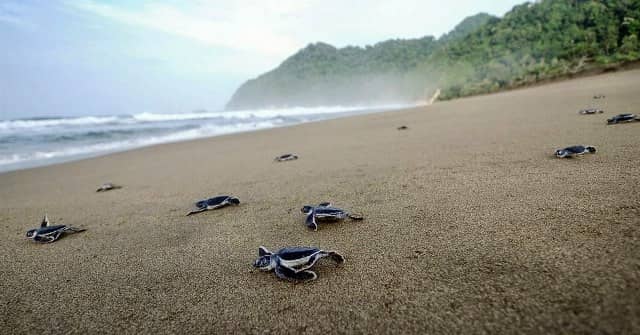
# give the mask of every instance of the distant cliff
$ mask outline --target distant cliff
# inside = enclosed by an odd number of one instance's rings
[[[325,43],[311,44],[287,59],[277,68],[241,85],[227,105],[228,110],[268,107],[335,105],[353,105],[424,101],[438,88],[442,89],[441,99],[445,99],[490,92],[600,67],[605,67],[640,59],[640,2],[620,0],[602,1],[584,1],[547,0],[516,6],[501,19],[483,13],[465,19],[453,30],[438,39],[428,36],[419,39],[389,40],[371,46],[337,48]]]
[[[376,104],[388,102],[415,100],[424,96],[425,83],[418,83],[422,78],[413,76],[413,71],[420,59],[424,61],[438,44],[432,36],[415,40],[391,40],[364,48],[350,47],[339,49],[324,43],[311,44],[286,60],[276,69],[246,82],[236,91],[228,105],[228,109],[255,108],[269,106],[298,106]]]

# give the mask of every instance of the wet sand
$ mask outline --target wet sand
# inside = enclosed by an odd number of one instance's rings
[[[354,333],[640,333],[640,123],[606,126],[606,118],[619,113],[640,113],[640,70],[632,70],[454,101],[403,111],[375,114],[145,148],[102,157],[0,175],[0,259],[0,326],[4,333],[264,333],[291,334]],[[348,261],[339,267],[327,260],[315,268],[320,278],[312,283],[296,284],[278,280],[273,273],[255,272],[251,266],[260,244],[273,250],[288,245],[312,245],[341,252]],[[366,220],[321,226],[317,233],[307,229],[299,207],[324,201],[365,215]],[[47,245],[34,244],[24,238],[27,229],[37,226],[45,210],[54,224],[66,224],[89,229]],[[241,199],[242,205],[185,217],[194,200],[219,194],[233,194]],[[557,148],[577,144],[594,145],[599,152],[575,159],[556,159],[552,155]],[[94,190],[106,180],[124,185],[123,189],[97,194]],[[299,161],[275,163],[273,157],[289,152],[298,153]],[[605,114],[580,116],[579,108],[603,107]],[[606,99],[593,100],[594,94],[606,94]]]

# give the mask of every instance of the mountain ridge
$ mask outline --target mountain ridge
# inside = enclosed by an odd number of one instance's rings
[[[244,83],[236,91],[227,105],[227,109],[243,109],[269,107],[336,105],[359,105],[424,101],[438,88],[442,89],[441,100],[470,95],[488,93],[603,67],[609,67],[640,59],[638,36],[640,32],[640,2],[620,0],[596,1],[577,1],[545,0],[517,5],[501,18],[482,13],[465,18],[448,33],[437,39],[431,35],[415,39],[393,39],[362,47],[349,46],[338,48],[323,42],[311,43],[283,61],[278,67]]]

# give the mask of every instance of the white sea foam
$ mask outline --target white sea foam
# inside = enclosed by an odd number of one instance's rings
[[[91,116],[81,117],[30,119],[10,120],[0,121],[0,131],[7,130],[20,130],[38,128],[43,128],[96,125],[115,124],[130,124],[138,122],[159,122],[192,120],[211,119],[261,119],[296,116],[328,114],[343,113],[374,109],[379,110],[389,110],[410,107],[409,105],[386,105],[373,107],[367,106],[339,106],[317,107],[301,107],[230,111],[210,112],[198,112],[167,114],[151,113],[147,112],[132,115],[112,116]]]
[[[5,130],[22,130],[32,128],[57,127],[72,126],[95,125],[112,123],[122,121],[122,118],[115,116],[104,116],[106,117],[88,116],[90,117],[66,118],[36,119],[12,120],[0,121],[0,131]]]
[[[341,106],[327,107],[248,110],[217,112],[196,112],[180,114],[166,114],[146,113],[118,116],[93,116],[70,118],[57,118],[14,120],[0,121],[0,171],[47,164],[163,143],[174,142],[238,132],[249,131],[336,117],[340,113],[356,113],[377,110],[389,110],[410,107],[405,105],[389,105],[373,107],[357,106],[345,107]],[[51,141],[62,137],[64,141]],[[96,133],[106,134],[97,138]]]
[[[390,110],[410,107],[414,105],[387,105],[383,106],[376,106],[375,108],[364,106],[339,106],[317,107],[303,107],[281,108],[250,110],[243,110],[216,112],[199,112],[172,114],[140,113],[132,116],[134,120],[148,122],[194,120],[203,119],[213,119],[217,118],[228,119],[263,119],[283,117],[313,115],[327,114],[344,113],[375,109],[378,110]]]
[[[278,123],[270,122],[259,122],[255,123],[231,124],[219,126],[213,125],[205,126],[200,128],[174,132],[158,136],[154,136],[142,137],[129,140],[105,142],[85,145],[69,146],[62,148],[52,148],[49,150],[39,150],[27,152],[16,153],[0,154],[0,171],[7,170],[9,165],[17,165],[27,162],[34,162],[64,158],[66,157],[71,158],[81,156],[92,156],[104,153],[120,151],[135,148],[164,143],[176,142],[231,133],[270,128],[278,125]]]

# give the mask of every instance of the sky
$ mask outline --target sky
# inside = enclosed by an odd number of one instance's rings
[[[222,109],[237,87],[244,82],[276,67],[286,58],[310,43],[321,41],[340,47],[350,45],[363,46],[394,38],[415,38],[431,35],[438,37],[449,31],[465,17],[483,12],[501,16],[523,0],[467,0],[442,2],[438,0],[197,0],[134,1],[98,0],[0,0],[0,119],[10,119],[55,116],[112,115],[144,113],[173,113]]]

